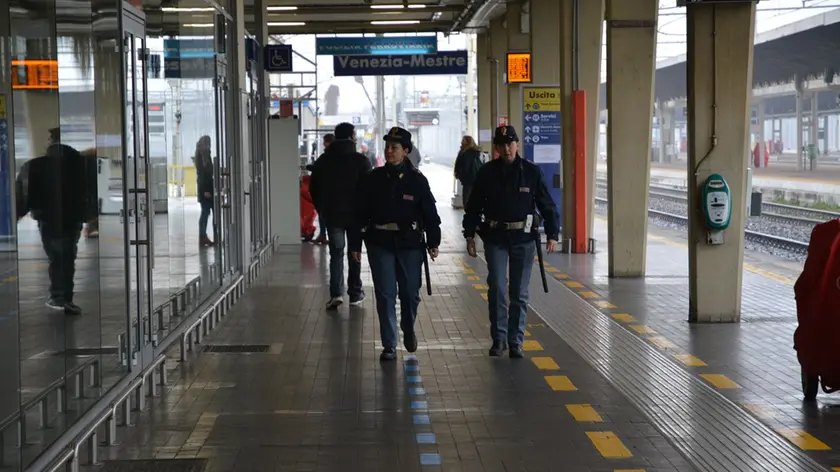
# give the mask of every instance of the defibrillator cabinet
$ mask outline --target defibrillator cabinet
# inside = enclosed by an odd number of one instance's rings
[[[702,201],[706,227],[712,231],[721,231],[726,229],[730,225],[732,201],[730,187],[724,178],[718,174],[713,174],[708,178],[704,187]]]

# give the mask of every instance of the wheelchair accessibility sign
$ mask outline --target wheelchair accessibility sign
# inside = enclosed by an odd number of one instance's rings
[[[267,45],[264,50],[265,68],[266,72],[293,72],[292,61],[292,46],[283,44],[274,44],[272,45]]]

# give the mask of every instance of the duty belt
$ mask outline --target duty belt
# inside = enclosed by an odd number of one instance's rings
[[[526,223],[525,221],[509,222],[499,222],[490,220],[486,220],[485,223],[489,228],[496,229],[517,230],[521,230],[525,229]]]
[[[384,231],[395,231],[393,232],[401,231],[418,230],[418,223],[414,222],[407,228],[405,224],[401,227],[398,223],[374,224],[373,227],[374,229]]]

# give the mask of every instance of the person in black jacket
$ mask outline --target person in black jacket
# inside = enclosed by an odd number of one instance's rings
[[[525,328],[530,279],[536,249],[535,238],[539,236],[539,225],[535,211],[535,206],[543,219],[547,240],[546,253],[554,253],[559,236],[558,214],[542,172],[538,166],[521,158],[518,153],[518,138],[513,126],[501,126],[496,129],[493,144],[500,157],[482,166],[478,173],[474,187],[465,208],[463,227],[468,254],[473,257],[477,256],[474,238],[477,229],[483,241],[489,274],[487,278],[490,327],[492,342],[490,356],[499,357],[509,346],[511,358],[523,358],[522,346]],[[509,291],[511,299],[508,312],[506,296],[508,260],[510,260],[510,276]]]
[[[211,155],[211,138],[205,134],[198,140],[193,160],[196,169],[197,187],[197,197],[201,207],[201,213],[199,219],[199,245],[203,247],[213,246],[215,243],[206,235],[208,220],[210,215],[214,207],[214,167]]]
[[[81,314],[81,308],[73,302],[74,290],[75,262],[83,223],[94,217],[98,209],[97,201],[96,170],[92,160],[81,155],[76,149],[60,143],[60,128],[52,128],[46,154],[31,160],[22,165],[16,179],[16,212],[18,221],[28,213],[37,221],[43,247],[49,261],[48,273],[50,281],[48,307],[55,310],[63,310],[65,314],[76,315]]]
[[[398,341],[396,327],[396,299],[400,300],[400,324],[404,337],[404,344],[407,352],[415,352],[418,346],[414,327],[420,299],[419,293],[422,283],[422,267],[424,263],[424,250],[435,260],[441,240],[440,220],[428,180],[413,165],[407,157],[412,147],[411,134],[405,129],[395,127],[383,138],[387,143],[385,154],[386,165],[373,170],[363,182],[358,209],[358,227],[365,229],[364,238],[358,232],[350,242],[350,251],[354,260],[360,263],[362,240],[366,243],[373,281],[383,349],[380,359],[384,361],[395,360]]]
[[[314,241],[318,244],[328,244],[326,223],[322,215],[318,212],[318,217],[319,233],[317,237]],[[323,136],[322,141],[323,146],[325,153],[329,146],[336,138],[333,133],[328,133]],[[311,172],[311,166],[307,169]],[[323,152],[319,157],[323,156]]]
[[[467,135],[462,138],[461,147],[455,162],[454,170],[455,176],[462,185],[462,201],[465,205],[468,200],[479,169],[483,165],[480,148],[477,145],[472,137]]]
[[[330,298],[327,304],[327,309],[337,309],[343,302],[344,281],[343,277],[346,240],[358,229],[355,225],[356,203],[360,181],[371,169],[369,159],[356,151],[356,136],[355,127],[349,123],[340,123],[334,130],[335,139],[329,146],[327,150],[313,165],[310,183],[310,192],[317,211],[322,217],[327,226],[330,252]],[[348,269],[347,290],[351,306],[360,306],[365,298],[361,280],[361,264],[348,256]]]

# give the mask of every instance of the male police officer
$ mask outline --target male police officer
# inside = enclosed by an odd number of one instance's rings
[[[489,355],[499,357],[509,346],[511,358],[523,358],[522,346],[526,321],[529,283],[536,249],[535,238],[539,236],[539,223],[535,214],[535,205],[544,219],[544,227],[547,238],[546,253],[555,252],[559,235],[558,218],[555,205],[539,167],[518,156],[518,138],[513,126],[501,126],[496,129],[493,144],[500,157],[482,166],[477,175],[473,189],[465,208],[463,227],[469,256],[477,256],[474,236],[477,230],[483,241],[489,273],[487,281],[489,288],[488,296],[492,343]],[[509,317],[511,326],[508,330],[508,310],[506,294],[508,258],[510,261],[510,297]]]

